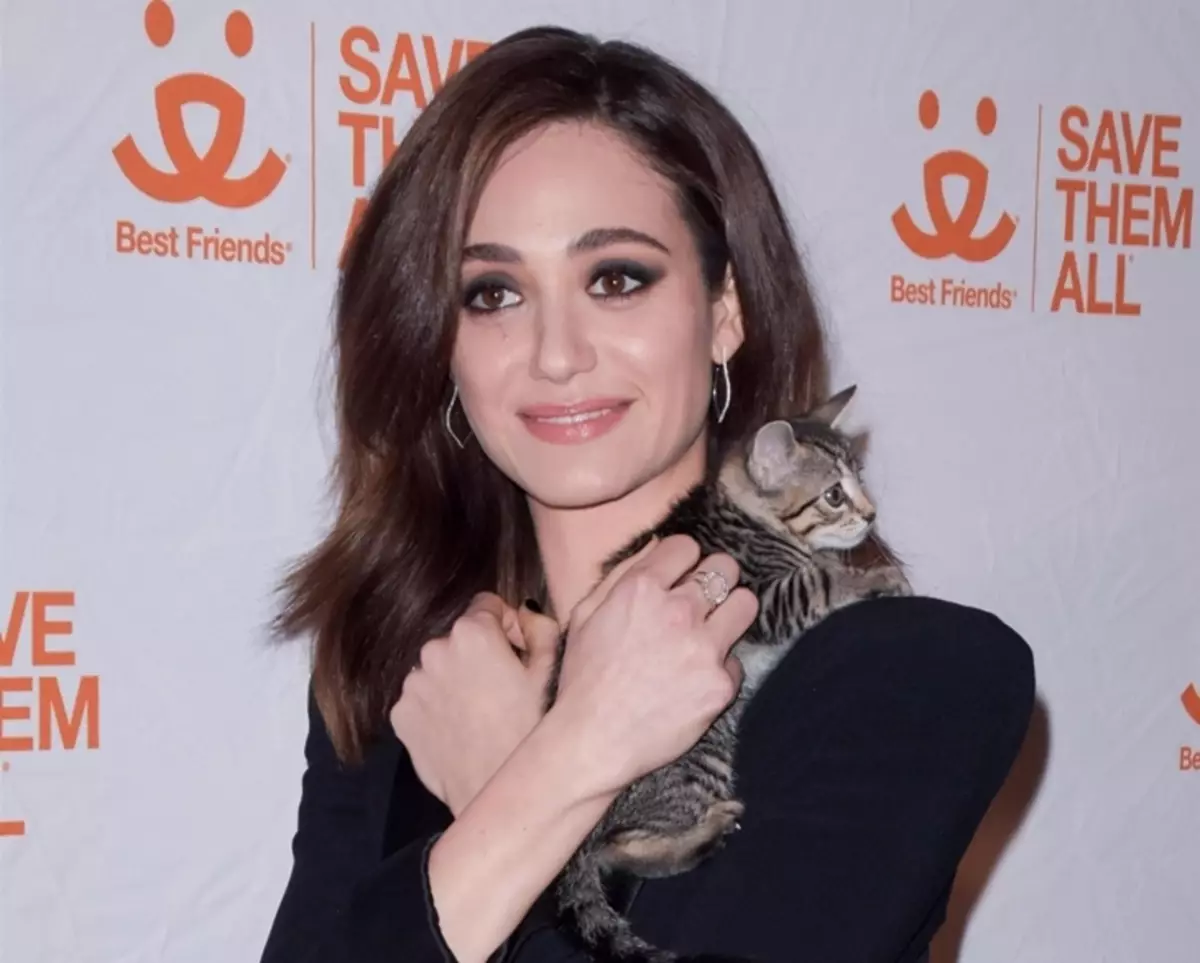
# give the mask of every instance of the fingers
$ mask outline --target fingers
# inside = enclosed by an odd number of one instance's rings
[[[744,669],[739,659],[731,653],[725,657],[725,668],[733,684],[733,689],[735,696],[741,689],[744,678]]]
[[[526,664],[530,666],[546,666],[552,664],[556,657],[560,634],[559,626],[555,620],[545,615],[536,614],[523,606],[517,610],[516,615],[524,641],[524,648],[527,655]]]
[[[476,622],[486,628],[494,627],[502,631],[512,645],[519,649],[524,649],[526,644],[521,629],[516,610],[498,595],[491,592],[482,592],[476,594],[460,618]]]
[[[692,572],[688,574],[674,591],[694,601],[700,618],[707,616],[724,602],[737,586],[739,575],[739,568],[736,562],[729,554],[717,553],[702,559]]]
[[[731,556],[720,552],[700,560],[700,547],[695,539],[682,535],[673,535],[658,541],[652,540],[637,553],[615,566],[589,595],[576,608],[572,615],[573,624],[583,623],[602,604],[616,585],[636,574],[665,590],[677,593],[678,597],[689,600],[697,618],[702,619],[710,613],[722,596],[731,593],[738,581],[738,565]],[[710,573],[706,583],[691,576],[698,573]]]
[[[660,540],[657,549],[643,558],[633,567],[653,578],[664,589],[670,589],[699,562],[701,553],[698,543],[690,537],[681,535],[674,535]]]
[[[726,658],[733,646],[754,622],[758,614],[759,604],[756,595],[744,586],[735,589],[723,603],[715,608],[709,616],[704,627],[710,638],[722,648],[721,655]]]
[[[629,569],[643,560],[660,545],[659,539],[651,539],[641,550],[613,567],[610,571],[584,599],[577,604],[571,614],[572,622],[582,623],[588,619],[591,615],[607,597],[612,588]]]
[[[478,592],[472,599],[464,613],[466,615],[481,613],[489,613],[493,615],[499,620],[503,618],[505,610],[511,607],[499,596],[492,592]]]

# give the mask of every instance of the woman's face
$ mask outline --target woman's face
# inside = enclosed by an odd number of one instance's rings
[[[535,500],[553,508],[581,508],[617,499],[702,453],[713,363],[732,356],[741,342],[741,318],[732,284],[715,302],[704,282],[694,240],[679,210],[672,187],[611,131],[598,125],[572,123],[545,126],[510,146],[486,185],[467,235],[462,268],[462,308],[451,370],[474,436],[497,466]]]

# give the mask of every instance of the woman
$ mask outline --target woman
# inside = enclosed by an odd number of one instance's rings
[[[597,584],[602,560],[661,516],[748,427],[823,397],[827,389],[822,331],[785,219],[759,157],[739,124],[695,81],[650,52],[557,29],[531,29],[497,43],[453,78],[418,119],[382,175],[345,260],[337,317],[340,513],[329,537],[292,573],[281,629],[315,633],[316,652],[294,868],[263,955],[264,963],[484,962],[554,963],[589,959],[555,923],[548,886],[620,789],[686,751],[735,695],[741,672],[729,649],[755,616],[757,601],[742,588],[714,606],[694,573],[717,570],[733,586],[739,573],[730,557],[702,558],[689,538],[656,542]],[[738,769],[745,824],[721,852],[694,871],[619,894],[641,936],[681,951],[741,954],[767,960],[919,961],[941,921],[957,863],[1017,752],[1031,711],[1034,673],[1027,645],[991,615],[945,602],[916,598],[859,602],[811,630],[760,690],[744,719]],[[558,702],[543,717],[539,703],[560,624],[571,631]]]

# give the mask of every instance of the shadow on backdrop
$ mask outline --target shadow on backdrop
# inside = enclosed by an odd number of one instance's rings
[[[948,906],[946,922],[931,944],[931,963],[959,963],[965,933],[972,913],[986,890],[989,880],[1006,848],[1021,825],[1041,784],[1046,768],[1050,743],[1050,719],[1045,703],[1039,695],[1036,700],[1025,741],[1005,783],[991,805],[961,863]]]

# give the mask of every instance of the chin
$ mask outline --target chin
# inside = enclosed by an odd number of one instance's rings
[[[570,471],[564,470],[556,476],[525,479],[522,486],[530,498],[549,508],[558,509],[585,509],[616,500],[628,494],[633,486],[625,483],[623,478],[615,477],[611,470],[603,472],[583,470]]]

